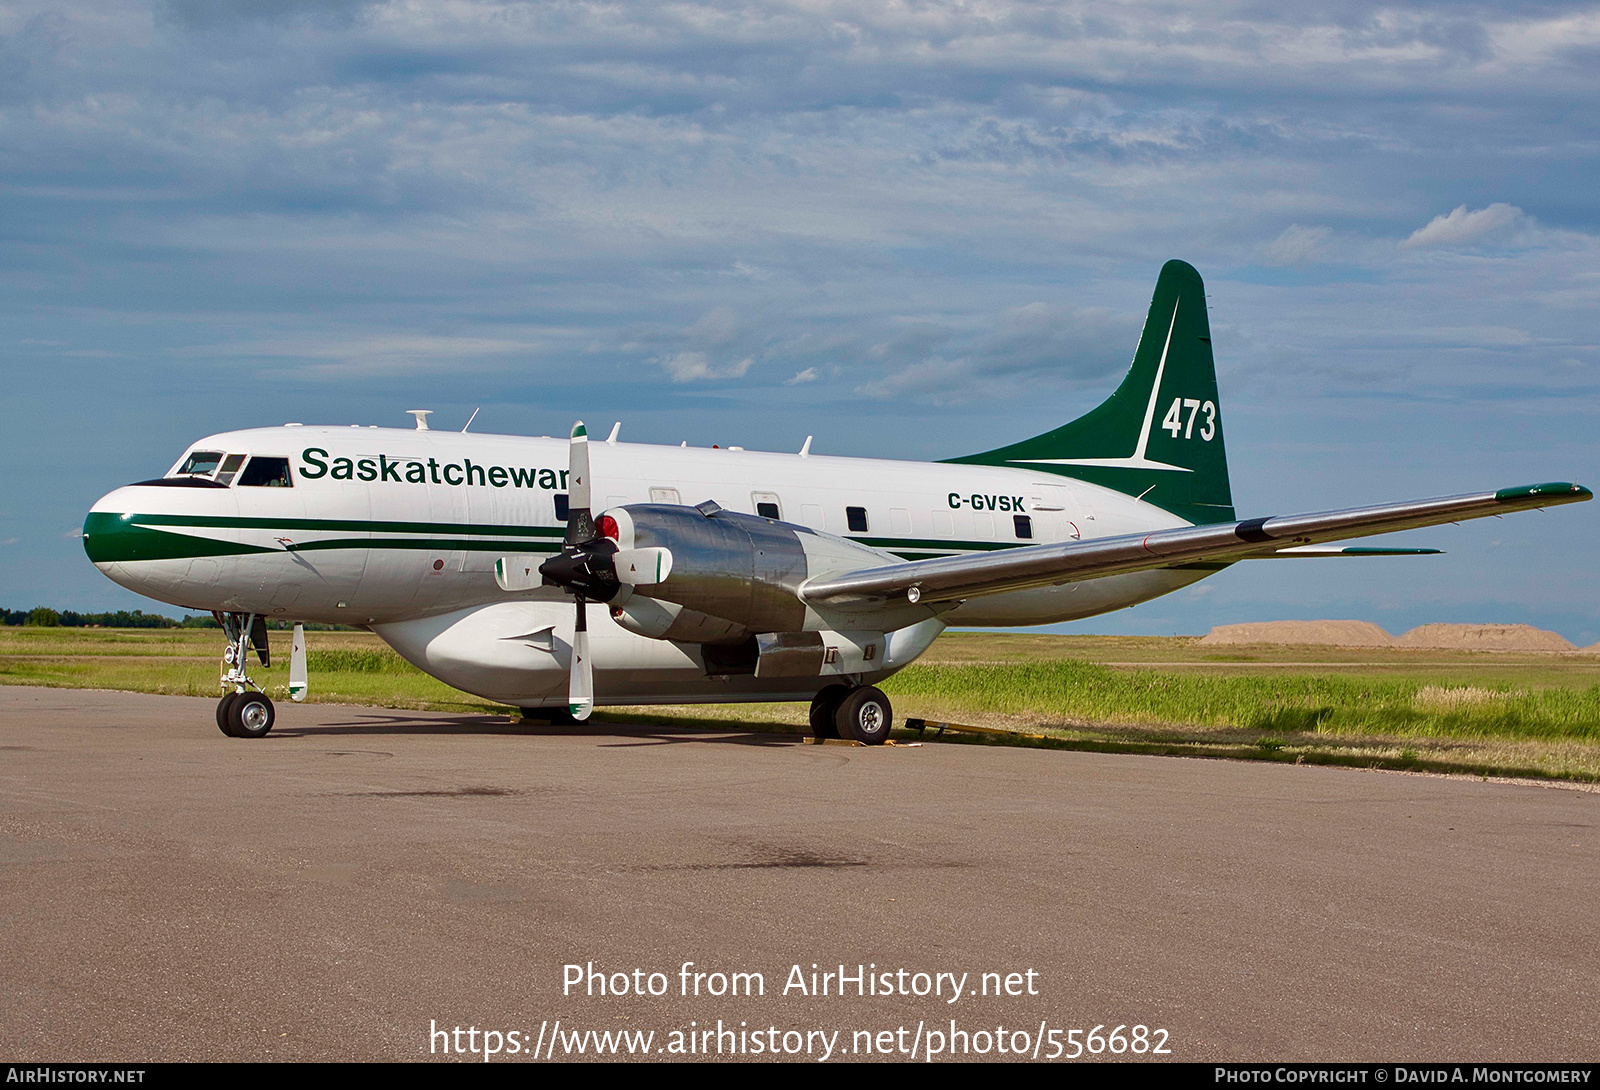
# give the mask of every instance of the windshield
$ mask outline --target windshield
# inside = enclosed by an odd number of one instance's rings
[[[197,451],[191,453],[177,472],[182,475],[204,475],[208,476],[214,472],[224,456],[222,452],[205,452]]]

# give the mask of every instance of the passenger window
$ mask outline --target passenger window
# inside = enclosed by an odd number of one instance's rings
[[[756,505],[757,509],[757,514],[761,517],[776,520],[781,518],[779,506],[777,503],[767,502],[761,502]]]
[[[855,532],[867,532],[869,527],[867,512],[864,507],[846,506],[846,513],[848,530]]]
[[[209,476],[214,472],[224,456],[221,452],[197,452],[190,453],[183,466],[178,472],[182,475],[200,475]]]
[[[555,511],[555,517],[558,522],[565,522],[569,520],[570,511],[568,494],[558,493],[554,495]]]
[[[224,485],[229,485],[237,474],[240,467],[244,463],[245,455],[232,454],[226,457],[216,478],[218,482]]]
[[[674,488],[658,487],[651,487],[650,492],[651,503],[681,505],[682,501],[678,490]]]
[[[1018,539],[1033,539],[1033,533],[1030,515],[1013,515],[1015,534]]]
[[[237,482],[242,486],[293,487],[288,458],[255,456],[251,458]]]

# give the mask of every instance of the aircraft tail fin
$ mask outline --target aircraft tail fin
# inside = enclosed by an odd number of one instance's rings
[[[1196,269],[1184,262],[1172,259],[1162,267],[1132,366],[1119,387],[1106,401],[1083,416],[1042,435],[990,451],[952,459],[953,463],[1016,466],[1083,480],[1136,496],[1198,525],[1235,520],[1224,447],[1223,428],[1203,282]]]

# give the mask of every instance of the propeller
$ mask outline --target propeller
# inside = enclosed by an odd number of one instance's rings
[[[587,431],[581,421],[574,424],[570,437],[568,487],[568,517],[561,553],[540,565],[539,570],[544,581],[574,593],[576,612],[569,681],[569,712],[577,721],[587,720],[593,708],[593,678],[587,623],[587,603],[590,598],[606,601],[620,588],[609,560],[617,545],[597,532],[592,515]]]
[[[586,607],[590,600],[607,602],[618,596],[622,587],[660,583],[670,575],[672,560],[670,551],[661,547],[621,550],[615,540],[617,525],[606,515],[597,526],[592,513],[588,437],[582,421],[574,424],[570,438],[568,484],[568,518],[561,552],[537,566],[543,585],[561,586],[575,596],[576,612],[569,689],[569,712],[578,722],[587,719],[593,709],[594,690]],[[524,589],[532,562],[525,564],[520,579],[516,571],[520,558],[508,557],[497,563],[497,579],[506,590]]]

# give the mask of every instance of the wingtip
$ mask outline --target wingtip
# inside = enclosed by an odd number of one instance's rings
[[[1563,503],[1585,501],[1593,498],[1593,492],[1586,487],[1570,482],[1546,482],[1538,484],[1499,489],[1495,494],[1496,500],[1503,503],[1525,504],[1531,501]]]

